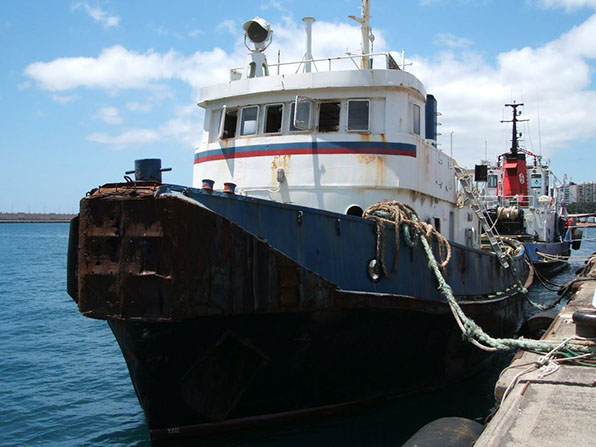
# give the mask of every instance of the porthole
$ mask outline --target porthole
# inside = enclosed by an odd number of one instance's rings
[[[359,206],[357,205],[350,205],[346,211],[346,214],[349,215],[353,216],[362,217],[363,213],[363,209]]]

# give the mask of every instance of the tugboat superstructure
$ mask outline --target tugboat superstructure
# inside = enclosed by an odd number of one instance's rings
[[[400,69],[389,52],[285,63],[280,67],[291,70],[290,74],[271,74],[280,68],[279,64],[267,65],[258,76],[249,72],[252,61],[241,71],[233,69],[230,82],[202,89],[199,105],[205,109],[205,123],[202,141],[196,150],[193,187],[201,187],[203,179],[213,179],[217,186],[229,182],[239,185],[237,193],[283,203],[291,203],[344,214],[359,215],[372,204],[395,199],[415,206],[422,218],[451,240],[478,246],[478,221],[456,205],[457,187],[452,160],[437,147],[437,103],[415,76]],[[362,68],[333,70],[335,64],[357,60],[366,58]],[[307,41],[310,41],[310,22],[307,20]],[[253,50],[251,58],[256,54],[266,64],[259,51]],[[314,66],[320,66],[322,71],[310,71]],[[257,22],[263,19],[256,18],[246,23]],[[468,236],[474,228],[474,239]]]

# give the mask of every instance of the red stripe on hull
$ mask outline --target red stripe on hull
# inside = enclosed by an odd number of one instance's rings
[[[224,153],[206,156],[195,159],[194,163],[197,164],[210,161],[237,158],[246,158],[266,156],[289,155],[302,155],[325,154],[350,154],[357,155],[362,154],[385,155],[391,155],[416,157],[416,153],[410,150],[394,149],[370,148],[360,148],[356,149],[342,148],[319,148],[315,149],[308,147],[303,148],[296,148],[269,150],[264,150],[246,151],[235,153]]]

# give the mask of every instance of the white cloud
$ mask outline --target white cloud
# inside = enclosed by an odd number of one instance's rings
[[[501,53],[494,62],[488,61],[481,55],[469,51],[458,53],[452,51],[439,54],[436,58],[414,58],[414,65],[411,69],[425,84],[427,90],[437,98],[442,115],[440,119],[443,125],[440,130],[443,134],[442,141],[449,145],[449,132],[454,131],[454,154],[461,163],[470,165],[484,156],[484,141],[488,140],[492,156],[504,152],[509,148],[510,128],[498,122],[501,118],[509,119],[509,111],[504,112],[503,104],[515,100],[526,103],[525,115],[532,120],[524,126],[525,142],[527,149],[538,152],[538,115],[539,111],[543,148],[545,155],[552,155],[555,151],[563,149],[575,140],[596,137],[596,125],[590,112],[596,100],[596,90],[591,88],[592,72],[592,62],[596,57],[596,14],[582,24],[541,47],[526,47]]]
[[[596,9],[596,0],[537,0],[539,5],[545,8],[563,8],[568,11],[576,10],[583,8],[589,8]]]
[[[223,30],[227,31],[232,34],[237,34],[240,30],[241,28],[237,25],[235,21],[230,19],[228,19],[223,21],[217,25],[217,30]]]
[[[72,5],[72,11],[82,10],[84,12],[95,21],[100,24],[106,28],[117,27],[120,22],[120,17],[116,15],[111,14],[101,9],[100,7],[91,5],[85,1],[77,2]]]
[[[69,103],[75,101],[79,99],[79,95],[52,95],[52,100],[58,103],[63,104]]]
[[[126,108],[129,110],[137,112],[147,112],[151,110],[153,106],[149,102],[143,103],[133,101],[130,102],[126,103]]]
[[[99,109],[94,118],[104,121],[105,123],[113,125],[120,124],[124,121],[123,120],[118,109],[114,107],[104,107]]]
[[[460,163],[469,165],[484,156],[484,141],[488,140],[492,156],[507,150],[510,129],[498,121],[504,117],[503,104],[514,100],[526,102],[525,114],[532,119],[527,130],[523,129],[528,149],[538,151],[537,111],[540,111],[543,148],[546,156],[578,139],[596,137],[596,126],[590,112],[596,102],[596,92],[592,86],[593,61],[596,57],[596,19],[595,15],[558,38],[539,47],[524,47],[501,53],[494,59],[488,59],[482,54],[460,45],[428,58],[415,57],[407,61],[415,64],[408,69],[424,82],[428,92],[435,95],[442,113],[441,142],[449,142],[449,132],[454,131],[454,152]],[[243,66],[246,55],[239,30],[235,30],[238,36],[234,49],[227,52],[218,48],[186,55],[173,51],[159,53],[151,50],[144,53],[135,52],[118,45],[104,50],[96,57],[61,58],[46,62],[36,62],[26,67],[25,74],[40,87],[55,92],[66,91],[82,87],[108,90],[135,89],[140,92],[157,90],[172,80],[178,80],[192,86],[194,94],[203,85],[229,81],[229,67]],[[154,129],[129,129],[118,135],[95,133],[88,136],[89,140],[119,148],[160,141],[176,141],[192,145],[201,135],[201,123],[195,107],[179,110]],[[315,58],[345,54],[347,46],[354,54],[360,51],[360,29],[356,24],[318,21],[313,26],[313,53]],[[283,61],[300,60],[304,53],[302,23],[287,17],[274,24],[274,40],[268,51],[269,61],[275,61],[279,48]],[[151,96],[127,103],[128,110],[149,111],[160,100],[152,100]],[[382,30],[375,30],[375,51],[384,51],[387,46]],[[327,70],[327,62],[317,63],[320,70]],[[297,67],[290,67],[286,70],[293,73]],[[354,67],[348,60],[344,66]],[[334,69],[341,64],[333,62]]]
[[[20,91],[24,90],[30,87],[32,83],[28,80],[27,80],[20,83],[17,85],[17,89]]]
[[[193,147],[197,145],[201,137],[202,131],[202,120],[203,112],[195,105],[184,105],[176,108],[174,117],[166,121],[155,129],[139,128],[127,130],[118,135],[111,135],[104,133],[96,132],[87,136],[87,140],[105,145],[118,150],[159,142],[166,142],[170,143],[173,141],[182,144],[186,147]]]
[[[436,35],[435,44],[443,46],[446,46],[450,48],[466,48],[471,46],[474,44],[471,40],[448,33],[440,33]]]
[[[260,5],[260,9],[265,11],[274,9],[272,10],[284,11],[286,10],[282,5],[280,1],[276,0],[269,0]]]
[[[145,96],[141,101],[130,101],[126,103],[126,108],[131,111],[138,112],[148,112],[161,102],[167,99],[175,99],[172,89],[168,86],[163,84],[155,84],[151,86],[149,95]]]
[[[89,141],[108,145],[116,149],[122,149],[133,146],[152,143],[156,141],[160,138],[157,131],[150,129],[133,129],[116,136],[111,136],[104,133],[92,133],[87,138]]]
[[[156,28],[155,29],[156,33],[161,36],[167,35],[169,34],[169,30],[164,27],[160,25]]]
[[[119,44],[102,50],[98,57],[76,57],[58,58],[48,62],[35,62],[26,67],[24,73],[42,88],[51,91],[63,91],[83,87],[109,90],[154,88],[156,83],[177,79],[185,82],[197,89],[206,84],[228,81],[230,67],[243,65],[246,55],[246,50],[239,37],[233,51],[228,53],[218,48],[185,56],[173,50],[163,53],[158,53],[152,50],[142,53],[129,50]],[[354,53],[360,52],[360,29],[357,25],[317,21],[313,26],[313,53],[315,57],[332,56],[345,53],[347,47]],[[295,37],[304,33],[302,23],[284,17],[283,23],[272,25],[275,31],[274,40],[268,51],[270,60],[276,60],[277,50],[281,49],[282,60],[300,60],[304,53],[304,40]],[[382,32],[376,30],[375,51],[382,50],[386,45]],[[353,66],[349,61],[344,65]],[[235,30],[240,37],[241,31]]]
[[[198,52],[188,57],[182,55],[172,50],[162,55],[151,50],[144,53],[130,51],[119,45],[102,50],[98,57],[81,57],[59,58],[49,62],[35,62],[25,67],[25,75],[36,81],[41,88],[52,91],[62,91],[81,87],[107,89],[141,89],[152,87],[155,82],[179,79],[187,82],[194,87],[202,85],[205,79],[211,81],[224,79],[229,65],[229,57],[224,51],[217,48],[208,52]]]

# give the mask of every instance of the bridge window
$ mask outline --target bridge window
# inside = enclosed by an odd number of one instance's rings
[[[533,188],[541,188],[542,186],[542,176],[539,174],[532,174],[531,176],[530,183],[530,187]]]
[[[291,102],[290,115],[290,124],[289,128],[291,132],[301,131],[308,130],[312,130],[311,118],[312,114],[313,102],[307,99],[299,98],[298,103],[298,112],[295,120],[294,116],[295,116],[296,102]],[[295,122],[299,127],[294,126]]]
[[[420,108],[417,104],[413,104],[413,133],[420,135]]]
[[[224,106],[222,113],[220,125],[219,138],[224,139],[234,138],[236,136],[236,132],[238,115],[238,110],[229,110]]]
[[[367,100],[348,100],[348,131],[369,131],[369,116],[370,102]]]
[[[497,175],[489,175],[488,178],[488,182],[487,187],[490,188],[497,188],[498,184],[498,179]]]
[[[250,106],[242,109],[241,128],[241,135],[253,135],[257,133],[258,111],[258,106]]]
[[[340,112],[341,107],[339,102],[324,102],[320,104],[319,115],[319,121],[318,130],[321,132],[330,132],[339,130]]]
[[[264,133],[280,133],[282,130],[283,104],[276,104],[274,105],[267,105],[265,108],[265,120]]]

